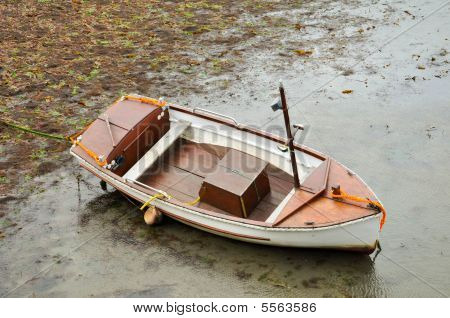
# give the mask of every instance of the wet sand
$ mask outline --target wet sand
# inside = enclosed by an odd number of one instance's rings
[[[283,34],[284,45],[296,49],[301,43],[315,52],[310,58],[284,58],[282,49],[262,47],[258,51],[243,50],[241,67],[232,73],[204,79],[207,89],[195,94],[179,93],[172,101],[191,106],[199,106],[233,116],[240,122],[275,131],[281,124],[281,118],[268,107],[275,96],[278,78],[283,78],[293,121],[309,125],[308,133],[300,138],[306,145],[329,154],[359,174],[375,191],[388,211],[388,219],[381,235],[382,253],[373,261],[372,256],[338,252],[279,248],[253,245],[218,237],[167,219],[163,226],[147,227],[135,206],[116,191],[102,192],[96,178],[83,171],[71,160],[52,172],[29,181],[36,189],[24,200],[8,201],[8,214],[1,217],[0,262],[0,296],[49,297],[141,297],[211,296],[278,297],[440,297],[450,295],[448,272],[450,261],[449,229],[450,191],[449,139],[450,100],[449,55],[450,5],[437,1],[403,1],[388,5],[378,3],[370,6],[365,1],[314,7],[317,2],[311,2],[297,11],[273,12],[287,18],[303,14],[305,28],[300,35],[293,30]],[[335,17],[360,21],[341,30]],[[332,27],[336,29],[336,40],[330,41],[323,35]],[[334,59],[330,47],[345,53]],[[352,94],[341,94],[346,89],[354,90]],[[363,37],[357,36],[364,23]]]

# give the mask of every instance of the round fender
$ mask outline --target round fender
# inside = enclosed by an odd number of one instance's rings
[[[155,206],[150,206],[146,211],[144,214],[144,220],[146,224],[150,225],[154,225],[162,223],[163,215]]]

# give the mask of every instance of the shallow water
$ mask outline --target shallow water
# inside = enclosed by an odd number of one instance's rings
[[[276,93],[277,79],[283,76],[293,121],[311,125],[308,133],[302,138],[307,145],[329,154],[359,174],[375,191],[388,211],[388,219],[381,235],[382,252],[374,262],[370,256],[340,252],[267,247],[239,242],[215,236],[167,219],[163,226],[147,227],[133,204],[116,191],[104,193],[98,185],[98,180],[70,161],[63,167],[34,181],[36,189],[27,200],[9,202],[10,213],[0,219],[5,237],[0,240],[0,296],[80,296],[169,297],[173,296],[328,297],[434,297],[450,295],[450,248],[448,232],[450,225],[450,174],[449,155],[450,84],[449,69],[450,8],[434,0],[415,6],[418,1],[400,2],[390,6],[390,11],[381,3],[374,5],[368,16],[382,22],[365,41],[348,40],[345,44],[350,56],[338,60],[318,59],[295,62],[286,72],[281,72],[283,60],[270,55],[272,51],[248,52],[239,80],[226,89],[236,94],[223,97],[223,91],[217,88],[198,96],[179,96],[179,100],[234,116],[241,122],[272,130],[283,124],[268,107]],[[324,52],[331,43],[318,41],[321,32],[310,30],[316,52]],[[350,70],[347,76],[336,77],[340,69]],[[414,13],[417,19],[402,15],[404,10]],[[342,95],[343,89],[353,89],[353,94]],[[295,35],[287,34],[286,42],[295,40]],[[418,25],[419,20],[428,14],[432,15]]]

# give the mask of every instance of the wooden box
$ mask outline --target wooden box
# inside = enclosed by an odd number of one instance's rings
[[[99,155],[103,156],[109,164],[114,160],[121,160],[121,164],[111,171],[118,175],[123,176],[168,130],[170,126],[168,111],[163,117],[160,116],[163,108],[130,100],[123,100],[113,105],[103,114],[98,117],[82,135],[82,143],[89,149]],[[87,155],[84,150],[77,146],[74,151],[95,165],[95,161]],[[116,145],[114,148],[105,120],[106,114],[110,123],[111,132]]]
[[[212,205],[239,217],[247,218],[253,210],[270,190],[269,180],[265,171],[268,163],[255,157],[233,149],[228,151],[225,155],[219,162],[215,171],[207,175],[204,180],[200,193],[201,201]]]

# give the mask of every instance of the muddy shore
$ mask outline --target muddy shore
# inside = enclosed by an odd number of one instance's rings
[[[163,226],[147,227],[133,204],[115,191],[102,192],[96,178],[81,170],[67,154],[67,145],[38,138],[0,126],[0,295],[34,297],[140,297],[213,296],[283,297],[433,297],[450,295],[448,270],[450,263],[449,227],[450,193],[449,136],[450,102],[449,53],[450,7],[438,1],[399,1],[394,3],[350,1],[263,1],[254,6],[252,1],[210,1],[166,2],[160,6],[143,1],[132,7],[124,0],[108,6],[99,1],[77,2],[67,7],[66,1],[5,1],[0,6],[5,25],[0,32],[1,118],[51,133],[66,134],[81,128],[122,93],[137,93],[155,97],[164,96],[172,102],[193,107],[199,106],[235,117],[240,122],[277,132],[282,122],[268,107],[275,96],[278,79],[283,78],[294,121],[309,125],[309,132],[300,138],[302,142],[334,157],[358,173],[377,193],[388,211],[388,220],[381,236],[382,252],[374,262],[372,257],[331,251],[302,250],[256,246],[217,237],[169,220]]]

